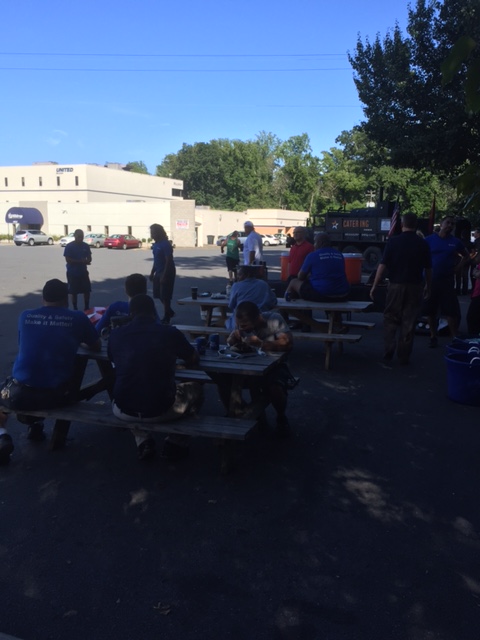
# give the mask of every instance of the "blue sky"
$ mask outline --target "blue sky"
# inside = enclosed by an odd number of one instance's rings
[[[17,0],[3,5],[0,29],[0,165],[27,165],[33,162],[51,160],[64,164],[144,161],[152,174],[166,154],[178,151],[183,143],[205,142],[217,138],[253,139],[261,131],[273,132],[281,139],[307,132],[316,156],[333,146],[339,133],[359,123],[363,118],[346,53],[354,49],[358,33],[373,39],[379,31],[382,36],[398,22],[404,31],[407,19],[407,0],[282,0],[272,1],[186,0],[182,3],[146,0],[137,3],[108,0],[42,3],[37,0]]]

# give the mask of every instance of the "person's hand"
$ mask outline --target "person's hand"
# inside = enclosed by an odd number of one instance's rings
[[[243,342],[248,345],[251,346],[258,348],[262,345],[263,341],[257,336],[256,335],[253,335],[243,338]]]
[[[369,296],[372,301],[374,300],[374,292],[376,287],[374,286],[372,286],[369,293]]]

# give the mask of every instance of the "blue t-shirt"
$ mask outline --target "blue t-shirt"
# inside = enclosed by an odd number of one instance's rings
[[[84,313],[61,307],[42,307],[37,309],[24,311],[20,316],[18,325],[19,335],[19,351],[13,367],[13,377],[19,381],[32,387],[50,389],[57,388],[69,381],[73,374],[75,357],[80,343],[84,342],[92,346],[97,342],[98,336],[94,327]]]
[[[123,317],[129,316],[129,301],[116,301],[110,305],[95,326],[98,335],[100,335],[103,328],[110,328],[110,323],[112,318]]]
[[[75,241],[66,244],[64,251],[64,257],[69,257],[76,260],[85,260],[87,257],[89,263],[91,260],[91,250],[89,245],[84,242],[79,243]],[[81,276],[87,273],[87,263],[79,264],[71,264],[67,262],[66,268],[67,270],[67,275],[76,276]]]
[[[458,261],[458,254],[463,254],[465,250],[463,243],[457,238],[453,236],[448,236],[444,239],[435,233],[424,238],[430,247],[432,259],[432,277],[434,280],[450,278],[454,275],[455,266]]]
[[[172,259],[171,262],[173,267],[173,248],[168,240],[163,240],[159,242],[155,242],[152,246],[153,257],[154,265],[154,270],[157,275],[163,272],[165,268],[167,257],[171,255]]]
[[[143,316],[137,316],[127,325],[120,327],[111,333],[108,344],[108,355],[115,368],[115,382],[113,395],[116,405],[123,411],[129,413],[141,413],[148,417],[158,416],[166,412],[174,403],[176,391],[175,372],[177,358],[190,359],[194,350],[183,334],[173,326],[159,324],[155,319]]]
[[[346,277],[344,257],[340,251],[331,247],[323,247],[307,255],[300,271],[309,275],[312,288],[320,294],[327,296],[339,296],[346,295],[349,291],[349,284]]]

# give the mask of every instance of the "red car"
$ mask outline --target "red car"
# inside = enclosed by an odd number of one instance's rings
[[[104,247],[110,249],[114,248],[118,249],[139,248],[142,246],[142,242],[136,238],[131,235],[127,234],[119,235],[121,234],[114,234],[106,238],[104,242]]]

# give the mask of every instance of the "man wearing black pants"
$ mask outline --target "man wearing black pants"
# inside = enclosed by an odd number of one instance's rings
[[[369,296],[374,299],[375,289],[388,270],[389,283],[384,314],[384,360],[391,361],[396,351],[400,364],[407,365],[409,361],[413,346],[414,332],[416,322],[421,305],[423,291],[425,299],[430,296],[432,273],[432,267],[430,250],[427,242],[416,234],[417,218],[415,214],[406,213],[402,217],[402,233],[389,239],[385,248],[383,257],[376,274]],[[425,274],[425,285],[423,279]]]

